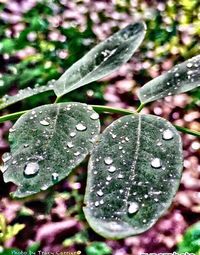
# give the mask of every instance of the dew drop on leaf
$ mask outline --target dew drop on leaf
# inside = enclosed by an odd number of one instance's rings
[[[92,120],[96,120],[99,119],[99,114],[95,112],[93,113],[92,114],[90,117]]]
[[[134,214],[135,213],[139,210],[139,206],[138,203],[134,202],[131,202],[129,205],[128,209],[128,213],[130,214]]]
[[[163,139],[166,140],[171,140],[173,137],[174,136],[171,130],[170,129],[166,129],[163,133]]]
[[[41,120],[40,123],[41,125],[45,126],[49,126],[51,124],[45,120]]]
[[[154,158],[151,162],[151,166],[154,168],[160,168],[162,165],[161,160],[158,158]]]
[[[52,173],[52,180],[55,181],[53,182],[58,181],[59,174],[57,173]]]
[[[75,137],[76,136],[76,132],[71,132],[70,135],[70,137]]]
[[[98,190],[100,191],[97,191],[97,195],[101,197],[101,196],[105,195],[104,194],[102,190]]]
[[[3,162],[7,162],[11,157],[11,154],[9,153],[4,153],[2,157]]]
[[[108,170],[110,173],[111,171],[111,173],[116,171],[116,167],[114,166],[110,166]]]
[[[71,142],[67,142],[68,149],[69,148],[75,147],[74,146],[72,142]]]
[[[35,175],[38,174],[39,170],[39,166],[37,162],[31,162],[27,164],[26,165],[24,169],[24,174],[25,176],[29,176],[30,177]]]
[[[105,164],[108,165],[112,164],[113,162],[112,158],[108,157],[107,156],[104,160]]]
[[[81,123],[80,123],[76,125],[76,129],[79,131],[83,131],[87,129],[88,128]]]

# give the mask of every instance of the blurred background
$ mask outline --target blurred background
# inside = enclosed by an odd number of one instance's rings
[[[139,87],[173,66],[200,53],[200,0],[171,0],[167,1],[149,0],[82,0],[54,0],[0,0],[0,97],[6,94],[15,95],[20,88],[33,87],[47,84],[50,80],[58,78],[66,69],[95,45],[116,31],[139,19],[145,20],[147,27],[147,34],[142,45],[129,62],[121,67],[118,71],[100,81],[95,82],[65,96],[64,101],[86,102],[90,104],[102,104],[135,110],[139,103],[136,93]],[[200,255],[200,197],[200,139],[182,133],[184,152],[184,169],[180,187],[172,205],[165,215],[148,231],[143,234],[118,241],[105,240],[90,229],[83,215],[82,208],[87,172],[87,161],[83,162],[66,180],[57,185],[53,189],[34,198],[20,201],[12,200],[8,194],[16,188],[11,184],[4,184],[0,173],[0,254],[13,254],[13,250],[55,252],[79,251],[83,254],[90,255],[138,255],[144,252],[148,253],[175,252],[192,252]],[[178,125],[200,131],[200,90],[196,89],[189,93],[166,98],[148,105],[142,112],[161,116]],[[33,97],[16,104],[1,112],[0,115],[27,109],[52,102],[55,98],[51,91]],[[0,154],[10,150],[7,140],[8,130],[12,125],[11,121],[0,124]],[[101,120],[104,128],[120,115],[101,115]],[[7,235],[2,235],[5,227],[9,230]]]

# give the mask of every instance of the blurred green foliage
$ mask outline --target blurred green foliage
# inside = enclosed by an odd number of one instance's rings
[[[181,253],[190,252],[195,254],[198,255],[200,254],[200,222],[197,223],[187,229],[183,237],[183,239],[178,245],[178,251],[176,252]]]

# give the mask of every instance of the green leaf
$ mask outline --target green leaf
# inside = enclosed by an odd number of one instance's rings
[[[200,86],[200,55],[198,55],[182,63],[175,66],[170,70],[166,73],[152,80],[143,86],[139,91],[139,98],[142,103],[147,103],[159,99],[163,98],[167,96],[174,95],[189,91],[199,86]]]
[[[199,251],[200,253],[200,222],[197,222],[197,223],[188,228],[185,233],[182,240],[178,245],[178,252],[181,253],[188,252],[192,252],[196,254],[198,254]]]
[[[0,110],[5,108],[22,100],[38,94],[48,91],[53,91],[54,83],[54,81],[53,81],[48,84],[49,85],[43,86],[32,88],[28,87],[28,88],[21,90],[19,90],[19,91],[16,95],[12,96],[6,95],[0,99]]]
[[[25,197],[41,191],[45,190],[64,178],[69,175],[72,169],[78,166],[84,159],[92,149],[97,137],[99,133],[100,125],[98,118],[98,114],[85,104],[77,103],[65,103],[61,104],[46,105],[36,108],[21,116],[10,131],[9,138],[11,145],[11,154],[4,154],[3,158],[4,166],[2,170],[5,182],[12,182],[19,186],[14,195],[16,197]]]
[[[108,255],[112,254],[112,250],[106,243],[102,242],[93,242],[92,244],[87,247],[86,248],[86,254],[89,255]]]
[[[124,28],[113,35],[106,40],[95,47],[90,51],[82,58],[69,68],[60,78],[55,85],[55,92],[57,96],[61,96],[74,90],[86,84],[90,83],[103,77],[109,74],[121,66],[121,65],[129,60],[134,52],[135,52],[143,40],[145,35],[145,23],[135,23]]]
[[[94,149],[89,161],[87,186],[86,191],[84,212],[87,220],[92,228],[98,233],[106,238],[113,238],[117,239],[141,233],[149,229],[166,210],[170,205],[179,185],[183,163],[181,139],[175,128],[167,121],[159,117],[148,115],[140,115],[136,114],[123,117],[112,123],[103,133],[98,144]]]

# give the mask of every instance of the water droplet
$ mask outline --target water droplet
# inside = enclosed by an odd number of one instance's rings
[[[154,168],[160,168],[162,166],[161,161],[159,158],[154,158],[151,162],[151,166]]]
[[[106,179],[108,181],[109,181],[113,178],[111,176],[107,176]]]
[[[4,153],[2,156],[2,157],[3,162],[7,162],[10,158],[11,160],[11,154],[9,153]]]
[[[188,63],[187,66],[189,68],[190,68],[194,65],[192,63]]]
[[[80,152],[78,151],[73,154],[76,156],[80,155]]]
[[[99,202],[97,200],[95,203],[96,208],[97,207],[99,206]]]
[[[24,144],[24,148],[28,148],[29,146],[29,144]]]
[[[30,176],[30,177],[35,175],[38,174],[39,170],[39,166],[37,162],[31,162],[27,164],[26,165],[24,169],[24,173],[26,176]]]
[[[111,157],[106,157],[104,160],[105,164],[109,165],[113,163],[113,161]]]
[[[90,117],[92,120],[96,120],[99,119],[99,114],[95,112],[93,113],[92,114]]]
[[[41,125],[45,126],[49,126],[50,123],[45,120],[41,120],[40,123]]]
[[[101,197],[101,196],[105,195],[104,194],[102,190],[98,190],[100,191],[97,191],[97,195]]]
[[[128,209],[128,213],[130,214],[134,214],[135,213],[139,210],[139,206],[138,203],[134,202],[131,202],[129,205]]]
[[[81,123],[80,123],[76,125],[76,129],[79,131],[83,131],[87,129],[88,128]]]
[[[116,167],[114,166],[109,166],[111,167],[107,170],[110,172],[115,172],[116,171]]]
[[[172,139],[174,135],[172,131],[169,129],[168,129],[164,131],[162,136],[164,140],[171,140]]]
[[[71,132],[70,135],[70,137],[75,137],[76,136],[76,132]]]
[[[72,148],[74,146],[72,142],[67,142],[67,144],[68,148]]]
[[[53,182],[58,181],[59,174],[57,173],[52,173],[52,180],[55,181]]]

